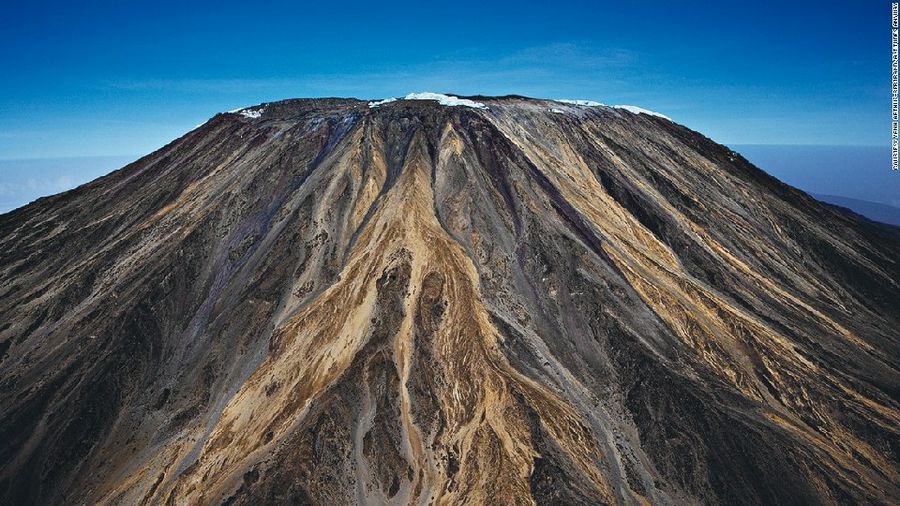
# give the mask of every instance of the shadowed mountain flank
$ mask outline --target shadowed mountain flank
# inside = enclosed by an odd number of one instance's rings
[[[513,97],[367,102],[345,99],[287,100],[220,115],[161,149],[101,179],[0,216],[0,504],[694,504],[895,503],[900,500],[900,232],[824,204],[764,174],[735,152],[663,117],[624,109]]]

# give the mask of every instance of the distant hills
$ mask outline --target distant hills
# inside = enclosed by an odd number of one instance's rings
[[[900,208],[880,203],[840,196],[816,194],[811,194],[816,198],[824,202],[849,209],[872,220],[884,223],[900,226]]]
[[[744,144],[728,146],[744,156],[755,165],[773,176],[826,202],[848,208],[870,219],[896,225],[900,211],[900,176],[890,170],[890,148],[885,146],[773,145]]]

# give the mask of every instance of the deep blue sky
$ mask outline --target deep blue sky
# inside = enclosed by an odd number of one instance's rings
[[[280,98],[315,96],[387,97],[425,90],[472,94],[520,94],[551,98],[589,98],[612,104],[634,104],[657,110],[723,143],[885,145],[889,142],[890,2],[873,1],[757,2],[614,2],[428,2],[355,4],[335,1],[303,2],[122,2],[118,1],[48,2],[6,2],[0,23],[0,159],[143,154],[161,146],[217,112]]]

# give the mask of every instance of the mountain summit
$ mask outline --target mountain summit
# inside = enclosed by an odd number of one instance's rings
[[[900,499],[900,233],[826,205],[762,173],[737,153],[650,111],[584,102],[432,95],[393,100],[309,99],[279,101],[218,115],[174,142],[106,177],[0,216],[0,498],[3,504],[171,504],[352,503],[447,504],[676,504],[897,503]]]

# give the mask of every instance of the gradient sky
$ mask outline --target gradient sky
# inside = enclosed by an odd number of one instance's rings
[[[589,98],[611,104],[634,104],[657,110],[723,143],[885,145],[889,142],[890,66],[890,3],[878,1],[752,2],[601,2],[408,2],[357,4],[350,2],[126,2],[114,1],[50,2],[34,0],[5,4],[0,23],[0,159],[144,154],[156,149],[220,111],[283,98],[325,96],[386,97],[427,90],[460,94],[515,94],[551,98]]]

